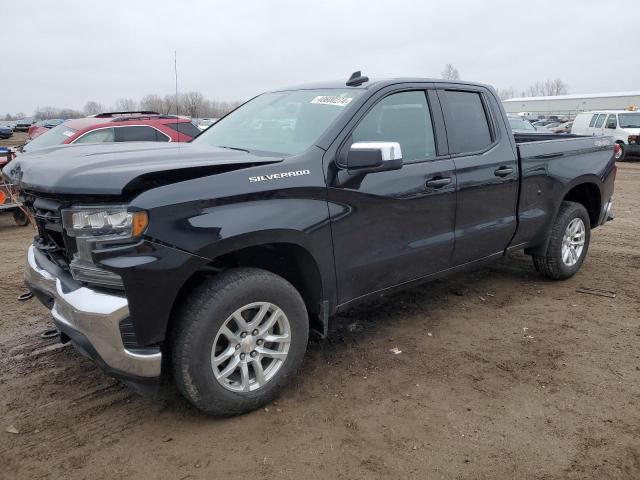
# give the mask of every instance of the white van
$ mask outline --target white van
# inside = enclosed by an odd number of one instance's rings
[[[612,136],[621,147],[620,151],[616,153],[616,160],[623,161],[627,156],[636,155],[640,155],[640,111],[618,110],[604,110],[579,113],[574,120],[571,133],[581,135],[603,135]]]

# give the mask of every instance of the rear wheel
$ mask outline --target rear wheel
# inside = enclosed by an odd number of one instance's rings
[[[206,281],[195,290],[178,314],[172,336],[172,359],[175,382],[182,394],[195,406],[207,413],[220,416],[241,414],[259,407],[273,400],[280,392],[302,362],[308,339],[308,318],[304,301],[294,287],[284,279],[267,271],[249,268],[241,268],[228,271]]]
[[[549,234],[546,250],[543,255],[533,255],[534,268],[547,277],[556,280],[570,278],[579,270],[587,254],[590,240],[590,219],[584,206],[579,203],[564,201]]]

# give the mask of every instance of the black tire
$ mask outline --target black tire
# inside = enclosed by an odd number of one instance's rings
[[[590,218],[584,206],[576,202],[563,201],[560,210],[550,231],[546,244],[546,249],[543,255],[532,255],[535,268],[539,272],[550,279],[559,280],[570,278],[579,270],[587,254],[590,240]],[[574,265],[569,266],[563,262],[562,255],[562,246],[564,234],[570,222],[576,218],[580,218],[584,224],[585,230],[585,243],[579,258]]]
[[[13,218],[16,225],[21,226],[25,226],[29,225],[30,222],[28,216],[20,209],[17,209],[13,210]]]
[[[615,157],[616,162],[623,162],[627,160],[627,152],[624,143],[619,142],[616,144],[620,146],[620,154]]]
[[[306,350],[309,332],[308,314],[303,300],[297,290],[286,280],[270,272],[254,268],[239,268],[228,271],[206,280],[191,293],[177,313],[171,335],[171,359],[175,383],[182,394],[198,409],[215,416],[230,416],[245,413],[265,405],[276,398],[301,364]],[[214,340],[221,327],[234,311],[246,305],[257,301],[274,303],[283,311],[289,321],[291,336],[288,353],[276,375],[258,390],[246,392],[235,392],[227,389],[215,378],[211,364],[211,354]]]

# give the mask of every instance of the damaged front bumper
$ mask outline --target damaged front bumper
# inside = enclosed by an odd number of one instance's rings
[[[67,273],[49,260],[32,245],[28,248],[25,281],[28,287],[41,302],[50,309],[56,326],[60,332],[68,337],[79,351],[92,359],[108,373],[133,385],[151,383],[160,377],[162,354],[159,349],[148,349],[143,352],[133,352],[124,347],[120,324],[129,318],[129,305],[125,295],[114,293],[107,293],[80,285]]]

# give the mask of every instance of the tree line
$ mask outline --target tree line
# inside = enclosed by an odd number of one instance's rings
[[[498,88],[497,92],[501,100],[506,100],[510,98],[521,97],[552,96],[562,95],[569,93],[569,87],[563,80],[558,78],[541,81],[537,81],[524,90],[518,90],[513,87],[503,88]],[[460,80],[460,74],[457,68],[452,64],[447,64],[441,74],[441,78],[449,80]]]
[[[102,103],[95,101],[88,101],[82,110],[66,108],[46,107],[37,107],[32,116],[38,119],[69,118],[79,118],[104,112],[113,111],[154,111],[162,114],[183,115],[195,118],[219,118],[240,105],[241,101],[228,101],[208,100],[202,93],[195,91],[178,94],[177,99],[175,94],[168,94],[162,97],[157,94],[147,94],[139,100],[128,98],[120,98],[111,106],[106,106]],[[15,114],[7,114],[3,120],[18,120],[26,117],[22,111]]]

